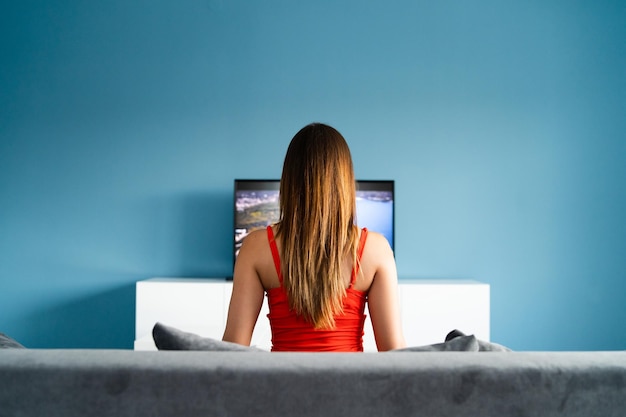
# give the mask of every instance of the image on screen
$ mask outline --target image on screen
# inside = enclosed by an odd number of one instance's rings
[[[254,230],[263,229],[279,220],[279,180],[235,180],[234,195],[234,258],[235,260],[244,238]],[[370,230],[384,235],[394,250],[394,180],[358,180],[356,196],[357,214],[357,223],[359,227],[366,227]]]

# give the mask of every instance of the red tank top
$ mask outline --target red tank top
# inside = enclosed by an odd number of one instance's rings
[[[270,322],[272,337],[272,351],[333,351],[340,352],[363,351],[363,329],[365,318],[364,310],[367,296],[366,292],[358,291],[353,288],[358,272],[358,263],[352,272],[350,285],[346,290],[346,295],[343,301],[343,314],[335,315],[335,327],[331,329],[316,329],[309,323],[290,309],[286,293],[283,287],[283,278],[280,263],[280,258],[271,226],[267,226],[267,233],[276,269],[281,286],[266,291],[268,299],[269,311],[268,317]],[[363,228],[356,257],[360,260],[367,236],[367,229]]]

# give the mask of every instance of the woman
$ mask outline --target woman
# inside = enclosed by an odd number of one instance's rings
[[[223,340],[248,345],[266,293],[268,297],[270,326],[272,331],[272,351],[363,351],[362,341],[365,303],[368,303],[378,351],[402,348],[405,344],[400,323],[397,295],[397,276],[395,262],[391,248],[384,236],[356,227],[355,181],[350,151],[342,135],[332,127],[322,124],[311,124],[300,130],[291,141],[285,157],[280,186],[280,221],[266,229],[250,233],[245,239],[235,264],[232,295]]]

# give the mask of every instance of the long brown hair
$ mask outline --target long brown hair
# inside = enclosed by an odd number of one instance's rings
[[[280,186],[280,220],[277,226],[277,236],[281,238],[281,255],[284,279],[283,284],[291,309],[318,328],[334,328],[334,315],[342,313],[342,301],[345,294],[345,282],[342,271],[346,256],[350,256],[354,265],[356,261],[358,230],[355,224],[356,218],[355,181],[350,150],[343,136],[335,129],[327,125],[316,123],[303,127],[293,138],[286,152]]]

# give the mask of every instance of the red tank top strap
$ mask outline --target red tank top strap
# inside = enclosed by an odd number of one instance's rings
[[[267,227],[267,231],[268,239],[270,246],[274,263],[280,284],[283,285],[283,279],[280,262],[280,258],[273,231],[271,225]]]
[[[357,276],[360,268],[360,262],[364,248],[367,237],[368,232],[367,228],[362,228],[361,235],[359,240],[359,244],[357,250],[357,263],[353,269],[349,288],[353,287],[356,281]]]

